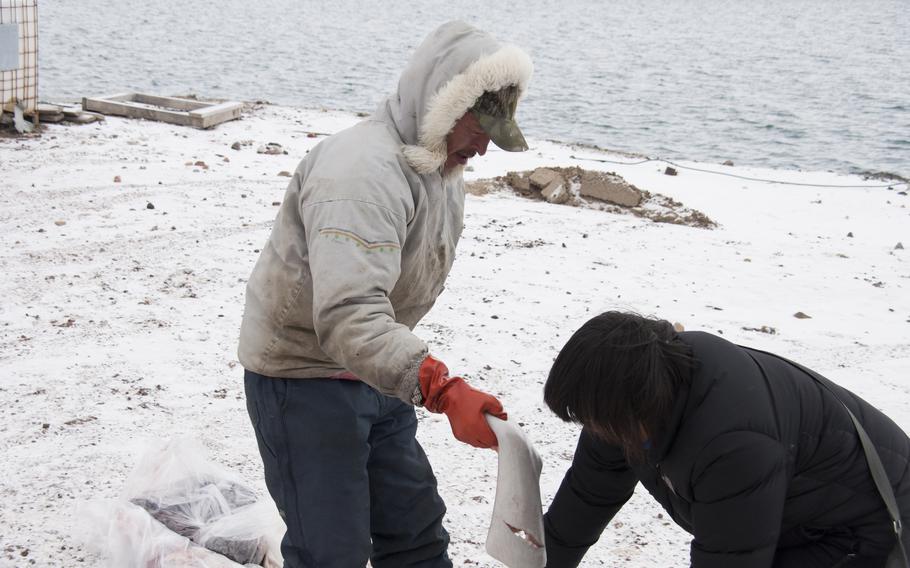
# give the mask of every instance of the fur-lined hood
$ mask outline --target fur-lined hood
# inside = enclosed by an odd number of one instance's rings
[[[403,153],[410,166],[420,174],[428,174],[439,170],[445,163],[447,156],[446,137],[457,121],[485,91],[495,91],[510,85],[517,85],[521,96],[525,92],[533,70],[530,59],[524,51],[512,45],[502,45],[489,34],[459,20],[442,25],[429,35],[417,49],[399,81],[397,92],[384,103],[404,144]]]

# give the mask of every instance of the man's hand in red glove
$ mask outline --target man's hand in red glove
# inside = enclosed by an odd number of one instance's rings
[[[488,413],[505,421],[507,417],[500,402],[492,395],[472,388],[460,377],[449,377],[448,370],[445,364],[428,355],[422,363],[419,370],[419,381],[425,409],[435,413],[446,413],[454,435],[458,440],[479,448],[497,448],[497,441],[483,414]]]

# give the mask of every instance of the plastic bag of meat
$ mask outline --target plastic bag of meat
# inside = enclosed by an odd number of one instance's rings
[[[210,568],[241,565],[280,568],[283,563],[280,553],[280,541],[285,529],[274,502],[268,497],[260,498],[234,473],[208,460],[201,444],[189,438],[178,438],[147,451],[125,484],[121,499],[112,504],[87,508],[85,513],[103,521],[106,516],[109,526],[105,535],[90,535],[105,551],[111,566],[145,568],[172,566]]]
[[[89,546],[104,556],[109,567],[140,568],[241,568],[241,565],[220,554],[209,550],[171,531],[138,506],[122,500],[97,500],[81,506],[77,513],[79,520],[78,531]]]

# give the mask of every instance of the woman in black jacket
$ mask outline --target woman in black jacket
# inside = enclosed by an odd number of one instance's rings
[[[896,543],[893,524],[872,478],[866,456],[846,407],[856,416],[871,439],[883,463],[905,523],[910,519],[910,439],[893,421],[854,394],[829,382],[829,391],[798,366],[772,354],[741,347],[705,332],[676,332],[669,322],[611,311],[591,319],[574,334],[556,358],[545,387],[545,402],[560,418],[583,425],[574,459],[545,517],[548,568],[575,567],[640,482],[683,529],[692,534],[691,565],[697,568],[748,568],[881,567]]]

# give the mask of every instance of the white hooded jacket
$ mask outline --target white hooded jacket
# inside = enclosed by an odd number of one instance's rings
[[[269,237],[247,285],[245,310],[240,333],[239,360],[245,368],[266,376],[303,379],[351,374],[385,394],[410,402],[418,383],[417,372],[428,346],[411,332],[439,297],[454,259],[455,247],[463,229],[464,191],[460,168],[443,176],[447,134],[482,93],[515,84],[523,94],[533,70],[528,56],[515,46],[502,46],[489,35],[462,22],[450,22],[437,29],[419,46],[400,79],[397,92],[387,98],[370,118],[323,141],[300,163],[290,183]]]

